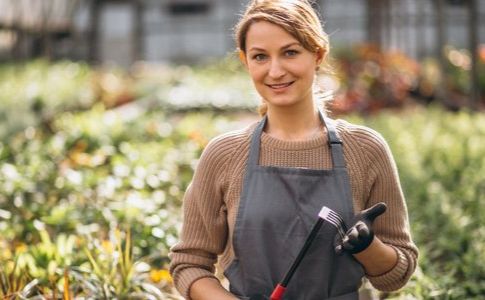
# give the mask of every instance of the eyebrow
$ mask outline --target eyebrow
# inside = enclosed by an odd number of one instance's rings
[[[303,46],[298,42],[293,42],[291,43],[290,43],[282,47],[281,49],[286,49],[295,45],[299,46]],[[265,51],[265,49],[257,47],[252,47],[248,50],[251,51]]]

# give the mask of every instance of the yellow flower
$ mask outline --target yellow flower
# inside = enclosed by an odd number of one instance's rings
[[[8,260],[12,259],[13,255],[12,251],[8,248],[4,248],[0,253],[0,260]]]
[[[114,252],[114,247],[112,243],[108,240],[103,240],[101,243],[102,247],[106,253],[111,254]]]
[[[19,254],[27,252],[28,249],[26,244],[22,243],[20,243],[16,246],[15,251],[18,255]]]
[[[168,270],[164,269],[159,270],[155,269],[152,269],[150,272],[150,280],[151,278],[152,282],[157,283],[161,281],[166,281],[164,282],[172,283],[173,280]]]

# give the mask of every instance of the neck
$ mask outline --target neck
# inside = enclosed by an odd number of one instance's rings
[[[318,110],[313,103],[309,105],[297,108],[293,107],[269,107],[267,113],[268,120],[265,131],[270,135],[278,139],[285,140],[305,140],[313,138],[322,133],[323,124],[320,119]]]

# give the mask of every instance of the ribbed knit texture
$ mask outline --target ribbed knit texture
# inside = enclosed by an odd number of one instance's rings
[[[173,247],[170,254],[171,262],[170,268],[176,287],[183,296],[190,300],[189,290],[192,283],[203,277],[214,277],[214,264],[218,261],[221,268],[226,269],[234,257],[232,246],[232,237],[248,155],[251,135],[257,124],[253,124],[247,128],[222,135],[212,140],[204,151],[200,159],[192,181],[184,196],[184,223],[178,244]],[[376,132],[366,127],[353,125],[345,121],[337,120],[337,131],[343,142],[344,155],[351,182],[354,212],[360,211],[382,201],[388,205],[387,212],[375,220],[374,226],[375,234],[385,243],[392,246],[398,254],[398,262],[395,267],[385,274],[378,276],[366,276],[376,289],[386,291],[397,290],[406,283],[416,267],[418,251],[411,239],[406,206],[398,177],[396,166],[389,148],[383,138]],[[326,136],[323,132],[311,140],[299,141],[284,141],[276,139],[263,132],[261,139],[260,166],[300,167],[318,169],[332,169],[332,162]]]

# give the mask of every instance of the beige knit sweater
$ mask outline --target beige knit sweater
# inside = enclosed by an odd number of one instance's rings
[[[189,299],[189,290],[192,283],[203,277],[214,277],[215,265],[217,261],[223,270],[227,268],[233,259],[232,237],[248,155],[251,135],[256,123],[242,130],[231,132],[217,137],[210,142],[202,154],[192,181],[184,196],[184,222],[179,242],[172,249],[170,254],[171,262],[170,270],[176,287],[182,295]],[[386,202],[388,206],[387,212],[375,220],[374,227],[375,233],[383,242],[394,247],[398,254],[398,264],[387,273],[379,276],[366,276],[375,288],[386,291],[399,289],[406,283],[416,267],[418,251],[411,239],[406,206],[392,155],[386,143],[378,133],[366,127],[353,125],[345,121],[337,120],[337,131],[343,142],[344,154],[351,182],[354,212],[360,211],[382,201]],[[303,141],[285,141],[276,139],[263,132],[261,140],[260,165],[288,167],[301,167],[317,169],[328,169],[332,167],[331,155],[328,147],[326,134],[322,131],[320,135],[312,139]]]

